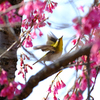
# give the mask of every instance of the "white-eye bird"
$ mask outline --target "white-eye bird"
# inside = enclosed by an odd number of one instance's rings
[[[41,49],[43,51],[48,51],[43,57],[36,61],[33,65],[37,63],[37,62],[44,61],[45,64],[45,61],[53,61],[57,59],[61,56],[63,49],[63,35],[62,37],[58,39],[54,34],[50,34],[46,36],[48,37],[48,39],[46,45],[36,46],[35,45],[34,50]]]

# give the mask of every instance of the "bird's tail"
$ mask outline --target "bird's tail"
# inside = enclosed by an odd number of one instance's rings
[[[43,57],[41,58],[34,63],[32,64],[35,65],[37,63],[42,61],[43,59]]]

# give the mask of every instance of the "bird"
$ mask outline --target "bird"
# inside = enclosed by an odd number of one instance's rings
[[[46,44],[46,45],[35,46],[33,49],[36,50],[41,49],[43,51],[48,51],[46,54],[34,63],[32,64],[34,65],[39,62],[44,61],[44,65],[45,63],[45,61],[53,61],[60,57],[62,53],[63,49],[63,36],[58,39],[53,33],[48,35],[47,34],[47,39],[48,37]]]

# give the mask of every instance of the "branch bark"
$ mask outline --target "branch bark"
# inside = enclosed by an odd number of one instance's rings
[[[12,5],[15,5],[23,1],[24,0],[8,0]],[[0,4],[6,1],[6,0],[0,0]]]
[[[92,45],[93,44],[89,45],[88,45],[81,48],[69,54],[64,54],[64,56],[63,56],[59,59],[57,60],[53,63],[48,66],[46,66],[35,75],[31,76],[29,80],[26,84],[26,86],[21,93],[21,94],[14,97],[13,100],[22,100],[27,97],[28,97],[30,93],[31,93],[33,88],[37,85],[38,85],[39,82],[43,80],[57,72],[63,69],[61,69],[62,66],[64,70],[69,63],[70,62],[74,61],[74,60],[83,55],[88,55],[90,52]]]

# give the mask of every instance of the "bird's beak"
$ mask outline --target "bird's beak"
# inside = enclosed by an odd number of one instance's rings
[[[63,37],[62,35],[60,39],[64,38]]]

